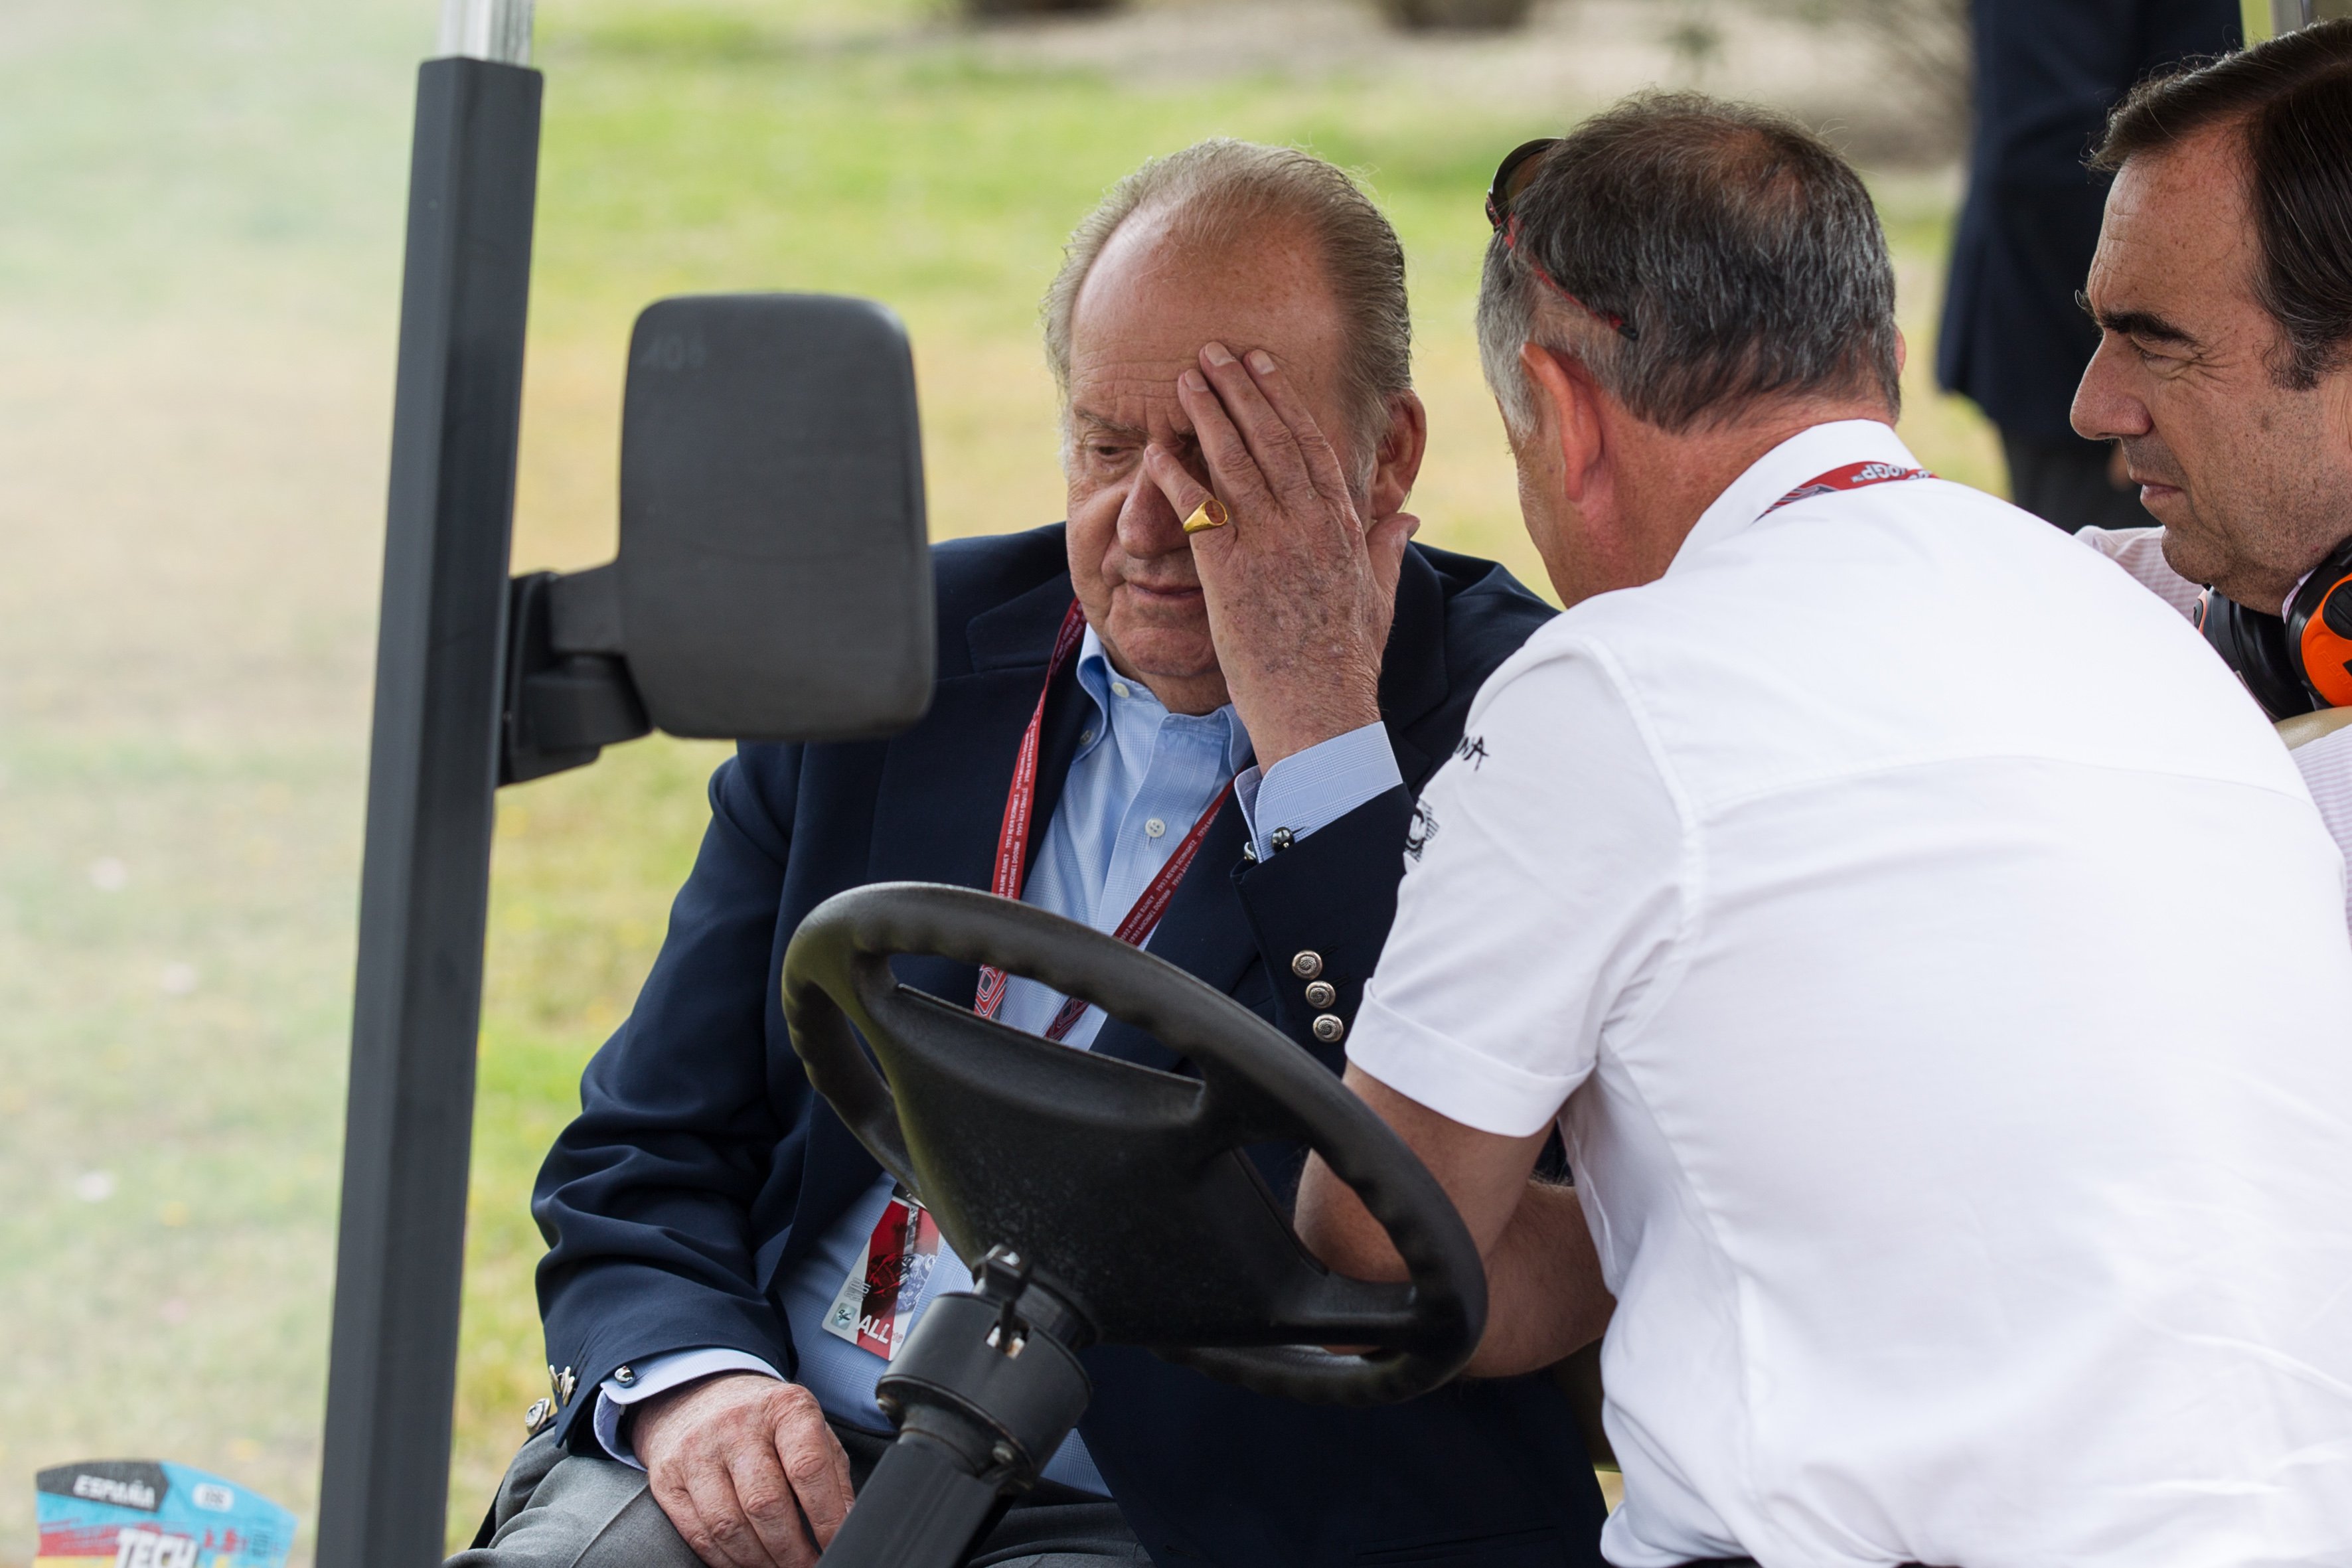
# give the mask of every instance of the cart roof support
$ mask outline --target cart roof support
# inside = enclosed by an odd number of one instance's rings
[[[425,62],[418,78],[359,928],[359,946],[318,1551],[325,1568],[422,1568],[442,1558],[489,855],[499,752],[508,577],[541,89],[540,74],[512,60],[528,46],[529,4],[450,0],[460,46],[507,51],[504,59],[455,56]]]

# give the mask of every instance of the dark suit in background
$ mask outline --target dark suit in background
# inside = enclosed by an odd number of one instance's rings
[[[2186,58],[2233,50],[2242,43],[2239,0],[1971,0],[1976,68],[1969,182],[1953,253],[1936,367],[1942,386],[1973,399],[2000,429],[2017,503],[2072,532],[2083,526],[2137,527],[2151,524],[2132,489],[2118,490],[2107,478],[2108,447],[2073,435],[2067,409],[2099,333],[2076,303],[2098,238],[2106,183],[2084,163],[2113,105],[2143,77]]]
[[[579,1393],[561,1414],[561,1440],[589,1451],[593,1389],[623,1362],[692,1346],[742,1350],[793,1375],[797,1357],[776,1288],[880,1171],[804,1077],[780,1012],[780,961],[798,922],[825,897],[866,882],[907,879],[988,887],[1012,764],[1072,592],[1060,528],[943,545],[937,552],[940,669],[933,710],[915,729],[889,741],[833,745],[744,745],[712,780],[713,821],[635,1012],[584,1074],[582,1115],[561,1135],[541,1173],[533,1209],[552,1247],[538,1275],[550,1361],[576,1372]],[[1130,1348],[1099,1347],[1085,1354],[1097,1391],[1080,1430],[1135,1534],[1162,1567],[1286,1568],[1439,1562],[1478,1568],[1597,1568],[1601,1502],[1569,1405],[1548,1377],[1458,1384],[1406,1405],[1359,1410],[1308,1406],[1246,1393]],[[1228,800],[1147,947],[1261,1014],[1337,1072],[1345,1047],[1318,1041],[1293,955],[1316,950],[1350,1021],[1391,922],[1414,795],[1454,749],[1478,687],[1552,613],[1493,563],[1414,546],[1404,556],[1381,686],[1381,710],[1403,782],[1260,865],[1244,860],[1242,812]],[[1087,709],[1070,661],[1055,681],[1041,737],[1036,822],[1051,821]],[[973,1001],[977,971],[942,958],[898,962],[902,979],[962,1006]],[[1110,1020],[1091,1048],[1160,1068],[1178,1065],[1157,1040]],[[1274,1176],[1295,1184],[1298,1154]]]

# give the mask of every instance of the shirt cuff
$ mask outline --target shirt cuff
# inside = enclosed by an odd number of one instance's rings
[[[730,1372],[757,1373],[782,1381],[782,1374],[765,1361],[746,1352],[708,1348],[667,1353],[633,1364],[634,1377],[626,1385],[609,1376],[599,1384],[597,1403],[592,1415],[592,1428],[596,1441],[614,1459],[642,1471],[645,1468],[620,1430],[622,1415],[627,1406],[700,1379]]]
[[[1253,764],[1235,778],[1235,792],[1257,858],[1263,861],[1276,852],[1270,837],[1276,829],[1287,829],[1289,842],[1299,840],[1403,783],[1383,722],[1375,721],[1286,757],[1263,772]]]

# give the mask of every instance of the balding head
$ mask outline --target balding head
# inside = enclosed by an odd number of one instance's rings
[[[1047,349],[1065,402],[1067,549],[1074,589],[1119,669],[1145,680],[1173,710],[1204,713],[1227,699],[1192,547],[1161,489],[1145,475],[1144,452],[1153,445],[1199,470],[1201,455],[1176,385],[1211,343],[1241,356],[1257,349],[1272,354],[1334,452],[1367,524],[1393,515],[1405,505],[1423,449],[1424,416],[1409,385],[1409,330],[1401,248],[1386,220],[1337,168],[1299,152],[1217,141],[1153,162],[1122,183],[1079,227],[1045,306]]]
[[[1205,261],[1274,246],[1292,247],[1308,261],[1342,330],[1322,371],[1332,378],[1360,446],[1374,446],[1389,421],[1388,401],[1411,389],[1411,324],[1402,247],[1392,227],[1367,195],[1338,167],[1301,151],[1215,138],[1148,163],[1119,182],[1074,231],[1043,307],[1047,357],[1067,409],[1072,385],[1073,334],[1081,298],[1108,250],[1148,243],[1171,256]]]

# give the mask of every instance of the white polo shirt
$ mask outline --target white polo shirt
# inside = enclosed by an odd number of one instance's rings
[[[1745,1553],[1789,1568],[1900,1563],[2136,1568],[2352,1563],[2352,950],[2342,938],[2340,863],[2292,762],[2226,671],[2177,615],[2057,530],[1985,495],[1938,479],[1889,483],[1766,510],[1812,477],[1857,460],[1914,461],[1885,426],[1846,422],[1810,429],[1761,458],[1710,507],[1661,582],[1580,603],[1538,634],[1481,691],[1462,749],[1429,786],[1391,935],[1352,1035],[1350,1058],[1389,1086],[1471,1127],[1523,1136],[1559,1115],[1617,1310],[1603,1350],[1608,1426],[1627,1484],[1603,1552],[1629,1568]]]

